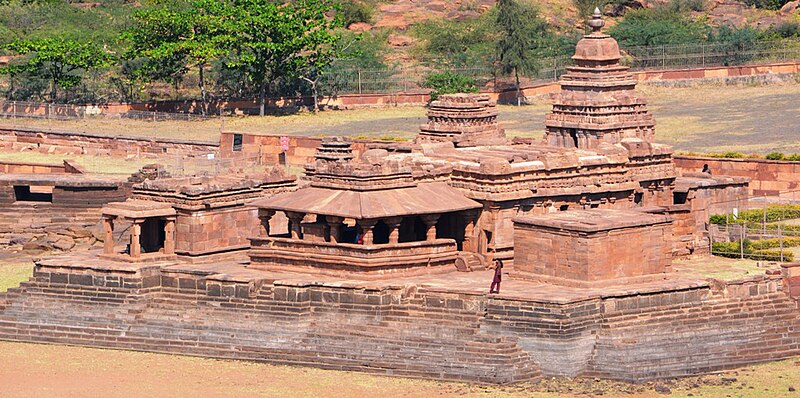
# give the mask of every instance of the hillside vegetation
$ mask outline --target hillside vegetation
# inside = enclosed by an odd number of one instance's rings
[[[440,89],[442,84],[455,89],[513,82],[515,75],[527,80],[558,72],[559,65],[552,65],[553,59],[570,55],[583,32],[584,15],[599,6],[607,17],[607,30],[626,48],[642,46],[724,43],[731,52],[756,43],[800,36],[799,1],[771,0],[722,1],[718,0],[512,0],[526,17],[526,26],[518,27],[531,33],[532,40],[520,40],[532,60],[520,60],[516,66],[502,63],[501,44],[507,41],[509,25],[498,24],[498,7],[493,0],[329,0],[321,1],[297,0],[286,3],[245,0],[145,0],[141,2],[110,0],[88,3],[63,0],[6,0],[0,4],[0,44],[5,54],[0,60],[0,95],[13,100],[67,102],[71,103],[176,99],[227,99],[355,92],[383,92],[397,89],[399,77],[416,81],[419,86]],[[268,15],[293,15],[309,9],[303,20],[315,22],[319,28],[297,26],[301,18],[276,22]],[[720,62],[743,62],[727,57]]]

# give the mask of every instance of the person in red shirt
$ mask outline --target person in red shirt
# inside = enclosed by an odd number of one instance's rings
[[[500,290],[500,285],[502,278],[502,272],[503,264],[502,260],[497,259],[495,260],[494,269],[495,270],[489,293],[492,294],[499,294]]]

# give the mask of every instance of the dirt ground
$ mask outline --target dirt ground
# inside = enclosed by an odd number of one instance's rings
[[[657,120],[657,140],[674,146],[678,152],[716,152],[737,151],[745,153],[766,153],[777,150],[787,153],[800,152],[800,108],[796,105],[800,100],[800,84],[787,84],[761,86],[724,86],[708,85],[685,88],[669,88],[640,86],[638,90],[648,98],[651,111]],[[220,129],[271,134],[302,135],[343,135],[364,138],[391,139],[410,139],[417,133],[419,125],[425,122],[425,107],[395,107],[389,108],[322,112],[316,115],[306,112],[281,116],[251,117],[233,117],[190,122],[150,122],[146,121],[91,119],[76,121],[57,121],[22,119],[6,119],[2,124],[116,135],[189,139],[209,141],[218,140]],[[501,105],[499,117],[509,136],[543,137],[544,117],[550,109],[549,100],[542,99],[523,107]]]
[[[638,384],[631,384],[593,379],[546,378],[536,382],[502,386],[487,386],[374,376],[366,374],[264,364],[125,351],[106,350],[63,346],[0,342],[0,397],[124,397],[137,396],[160,397],[371,397],[448,397],[455,396],[478,397],[531,397],[554,398],[581,397],[629,397],[634,398],[657,397],[787,397],[800,396],[795,386],[800,386],[800,363],[797,359],[749,367],[713,375]]]

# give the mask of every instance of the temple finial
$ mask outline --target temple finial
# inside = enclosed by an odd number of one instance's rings
[[[605,24],[605,22],[602,18],[602,15],[599,7],[596,7],[592,15],[592,18],[587,21],[587,25],[591,27],[594,33],[599,33],[602,28]]]

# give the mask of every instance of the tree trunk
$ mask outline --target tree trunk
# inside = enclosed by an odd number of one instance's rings
[[[198,83],[201,93],[202,102],[201,107],[201,112],[204,117],[207,113],[207,101],[204,80],[204,65],[200,63],[199,68],[199,81]]]
[[[259,96],[259,115],[264,117],[265,113],[266,90],[266,87],[267,83],[265,82],[261,84]]]
[[[54,77],[53,79],[50,96],[51,96],[51,103],[55,103],[57,98],[57,79]]]
[[[317,88],[317,82],[313,80],[312,85],[312,89],[314,109],[314,113],[318,113],[319,111],[318,95]]]
[[[519,76],[518,69],[514,68],[516,83],[516,92],[517,106],[521,106],[521,98],[520,81]]]

